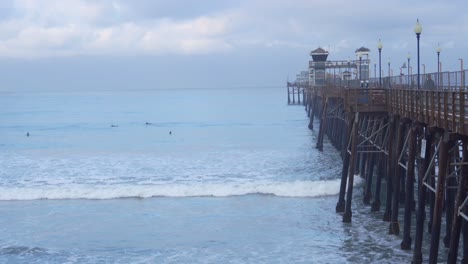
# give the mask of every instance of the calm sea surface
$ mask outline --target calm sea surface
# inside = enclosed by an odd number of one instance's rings
[[[287,106],[285,88],[246,89],[190,89],[168,90],[36,92],[0,92],[0,263],[409,263],[412,253],[399,250],[401,237],[387,235],[388,223],[381,222],[381,213],[372,214],[361,202],[362,187],[358,180],[355,188],[353,223],[343,224],[341,215],[335,213],[342,162],[339,153],[326,141],[323,153],[315,149],[316,131],[309,131],[307,116],[302,106]]]

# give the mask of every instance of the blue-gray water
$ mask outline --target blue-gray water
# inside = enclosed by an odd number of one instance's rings
[[[342,163],[338,152],[326,141],[323,153],[315,149],[316,132],[307,130],[308,119],[302,106],[287,106],[285,88],[246,89],[201,89],[114,91],[22,92],[2,92],[0,98],[0,263],[345,263],[408,263],[412,253],[399,250],[401,237],[387,235],[388,223],[381,222],[381,213],[370,213],[370,209],[361,203],[362,188],[358,180],[355,190],[353,224],[343,224],[341,215],[335,212]]]

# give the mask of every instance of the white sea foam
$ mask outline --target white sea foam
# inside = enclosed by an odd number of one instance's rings
[[[217,197],[236,196],[252,194],[256,194],[273,195],[283,197],[313,197],[339,194],[340,180],[336,180],[321,181],[268,182],[264,181],[259,182],[229,183],[203,183],[181,184],[141,185],[104,185],[98,186],[80,185],[58,186],[44,186],[16,188],[12,188],[0,187],[0,200],[26,200],[49,199],[111,199],[137,197],[138,198],[161,197],[186,197],[209,196]],[[357,176],[355,184],[359,184],[362,181]]]

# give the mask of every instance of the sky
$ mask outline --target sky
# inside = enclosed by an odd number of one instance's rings
[[[209,0],[93,0],[1,0],[0,5],[0,90],[68,90],[85,89],[98,90],[129,89],[221,88],[283,87],[287,79],[293,80],[299,71],[306,69],[310,59],[309,52],[319,47],[329,50],[329,60],[355,59],[355,49],[364,46],[371,50],[371,64],[378,63],[377,42],[382,41],[382,68],[390,61],[394,73],[398,72],[410,52],[412,66],[416,64],[417,45],[414,27],[418,18],[423,28],[420,41],[420,60],[428,72],[437,72],[437,46],[441,47],[440,59],[443,71],[461,70],[461,59],[468,59],[468,0],[431,1],[379,0],[348,1],[340,0],[245,0],[231,1]]]

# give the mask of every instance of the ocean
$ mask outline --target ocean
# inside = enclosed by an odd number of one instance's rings
[[[382,221],[382,212],[371,213],[369,207],[362,204],[362,181],[356,180],[353,204],[353,223],[342,223],[342,215],[334,212],[338,197],[342,162],[339,152],[325,139],[324,152],[315,149],[317,132],[307,129],[308,119],[303,106],[288,106],[286,88],[281,87],[237,89],[153,89],[58,91],[0,91],[0,263],[409,263],[413,252],[400,250],[401,237],[388,235],[388,223]]]

